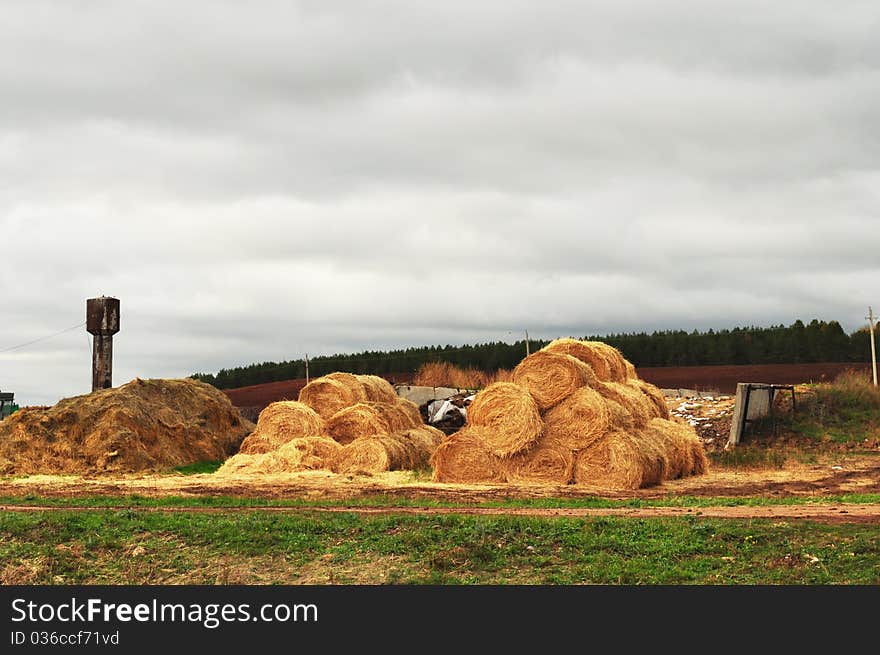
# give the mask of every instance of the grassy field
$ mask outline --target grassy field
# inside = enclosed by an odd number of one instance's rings
[[[880,546],[875,525],[827,525],[802,521],[732,520],[688,518],[533,518],[493,516],[426,515],[422,516],[294,513],[245,512],[224,514],[168,514],[135,510],[7,513],[0,516],[0,582],[7,584],[272,584],[381,583],[434,584],[683,584],[880,584]]]

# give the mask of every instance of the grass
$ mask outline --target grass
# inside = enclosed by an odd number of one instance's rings
[[[208,474],[216,472],[223,464],[222,460],[216,461],[204,461],[177,467],[173,469],[176,472],[184,475],[203,474]]]
[[[712,463],[729,468],[774,468],[779,469],[783,468],[787,458],[785,453],[777,449],[751,445],[740,445],[730,450],[712,452],[708,455]]]
[[[854,372],[844,372],[831,384],[812,385],[809,395],[803,395],[796,414],[780,417],[780,426],[784,431],[802,435],[815,442],[829,442],[839,444],[851,444],[880,439],[880,388],[874,387],[867,375]]]
[[[474,503],[447,501],[427,496],[406,497],[391,495],[379,495],[341,499],[317,499],[307,498],[267,499],[256,497],[218,496],[163,496],[151,497],[139,495],[113,496],[102,495],[75,497],[57,497],[32,495],[16,496],[0,496],[0,504],[46,507],[67,507],[124,508],[128,509],[174,507],[221,507],[238,508],[285,507],[298,508],[321,507],[400,507],[455,508],[475,507],[486,508],[610,508],[764,506],[824,504],[880,504],[880,494],[838,494],[819,496],[792,496],[770,497],[759,496],[731,497],[671,496],[653,499],[612,499],[590,496],[578,498],[514,498]]]
[[[220,515],[166,514],[129,510],[113,511],[0,514],[0,583],[39,584],[266,584],[270,583],[539,584],[880,584],[880,542],[876,537],[876,526],[685,518],[663,519],[596,518],[592,519],[388,515],[364,517],[349,513],[329,515],[311,513],[277,514],[258,511]]]

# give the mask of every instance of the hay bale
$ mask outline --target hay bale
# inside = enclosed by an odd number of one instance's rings
[[[593,386],[598,383],[592,368],[580,360],[570,355],[542,350],[527,356],[514,370],[512,381],[528,391],[535,400],[540,411],[546,411],[559,403],[578,389],[585,386]]]
[[[356,377],[363,387],[365,394],[365,400],[372,402],[382,402],[391,403],[395,402],[398,398],[393,386],[386,379],[373,375],[357,375]]]
[[[600,437],[612,427],[613,416],[607,401],[593,389],[589,387],[582,387],[544,414],[545,437],[554,440],[572,450],[577,450],[587,447]],[[626,411],[618,405],[621,415]]]
[[[424,422],[418,406],[412,401],[402,398],[397,398],[397,396],[393,404],[397,411],[407,417],[408,425],[404,425],[399,429],[403,429],[407,427],[416,427],[424,425]]]
[[[326,437],[305,437],[295,439],[283,445],[278,449],[265,455],[256,463],[254,473],[293,473],[301,471],[327,468],[342,446],[333,440]]]
[[[609,415],[609,429],[627,432],[632,432],[635,428],[635,422],[630,412],[621,404],[609,398],[604,398],[606,409]]]
[[[354,393],[351,387],[337,380],[325,376],[312,381],[301,390],[298,398],[299,402],[306,404],[318,413],[323,419],[327,420],[344,408],[349,407],[362,400],[363,388],[359,394]]]
[[[603,342],[595,341],[585,343],[587,343],[600,352],[605,358],[608,365],[608,381],[622,383],[627,380],[626,361],[620,351],[612,346]]]
[[[668,449],[664,440],[651,431],[641,430],[632,435],[639,447],[644,458],[645,465],[642,486],[647,486],[658,484],[664,480],[669,479],[673,464],[671,463]]]
[[[653,416],[653,406],[649,407],[646,398],[638,389],[626,384],[611,382],[602,382],[595,387],[597,392],[604,397],[620,404],[629,412],[636,428],[644,427]]]
[[[627,380],[627,385],[639,390],[645,397],[648,402],[648,406],[654,417],[660,418],[669,419],[670,415],[668,407],[666,403],[665,397],[660,389],[649,383],[642,380]]]
[[[192,379],[168,380],[148,380],[136,379],[122,386],[62,400],[51,408],[24,408],[0,422],[0,474],[109,473],[160,471],[198,462],[222,460],[238,451],[243,439],[254,429],[253,423],[244,420],[225,394],[214,387]]]
[[[661,447],[666,459],[666,471],[664,479],[675,479],[681,477],[684,472],[689,460],[684,451],[685,443],[682,439],[679,431],[673,422],[665,419],[655,418],[650,421],[639,434],[639,440],[650,439]]]
[[[367,393],[364,385],[359,376],[345,372],[334,372],[323,376],[325,379],[334,380],[338,382],[348,389],[351,396],[356,402],[367,401]]]
[[[528,448],[542,434],[544,427],[536,402],[526,389],[516,384],[507,382],[500,382],[489,386],[475,396],[467,412],[467,425],[484,428],[484,445],[493,454],[499,457],[509,456]]]
[[[574,466],[574,476],[576,483],[604,488],[610,490],[634,490],[650,484],[651,474],[648,461],[635,439],[624,432],[613,431],[608,433],[577,455]]]
[[[543,348],[543,351],[572,356],[591,367],[598,381],[606,381],[610,379],[609,366],[606,356],[593,344],[597,342],[587,342],[569,338],[561,338],[553,341]]]
[[[351,474],[356,473],[375,473],[393,470],[412,470],[426,468],[431,458],[444,435],[438,430],[425,427],[405,430],[388,435],[381,435],[358,439],[340,448],[330,465],[334,472]]]
[[[326,433],[326,423],[315,411],[305,404],[294,401],[279,401],[269,405],[260,413],[255,431],[243,441],[239,452],[247,454],[258,454],[272,451],[295,438],[321,435]]]
[[[434,469],[433,480],[438,482],[463,483],[497,483],[506,481],[506,476],[501,458],[494,456],[485,444],[488,430],[477,426],[467,426],[441,442],[430,461]]]
[[[503,460],[503,467],[507,481],[516,483],[547,484],[567,484],[572,482],[575,453],[571,448],[555,439],[545,436],[528,450]]]
[[[693,464],[691,474],[695,476],[707,473],[709,469],[709,462],[703,443],[699,438],[697,438],[688,440],[692,456]]]
[[[627,380],[634,380],[639,379],[636,368],[629,360],[624,359],[624,363],[626,371],[626,376]]]
[[[390,416],[397,422],[401,421],[401,414],[397,412],[389,405],[382,403],[371,403],[361,402],[352,406],[341,409],[327,421],[327,434],[339,443],[345,445],[357,439],[390,434],[393,430],[389,421]]]

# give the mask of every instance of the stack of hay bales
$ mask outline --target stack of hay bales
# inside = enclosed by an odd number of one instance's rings
[[[638,377],[635,368],[616,349],[604,343],[559,339],[524,359],[514,370],[512,381],[493,384],[477,394],[469,409],[466,426],[440,443],[432,459],[435,481],[472,483],[497,482],[579,484],[618,490],[651,486],[665,480],[704,473],[707,467],[705,451],[692,427],[671,419],[661,391]]]
[[[263,473],[287,473],[308,470],[328,469],[338,473],[373,473],[391,470],[416,469],[427,467],[431,456],[444,435],[439,430],[425,425],[415,404],[397,396],[392,386],[385,380],[377,376],[333,373],[310,382],[301,390],[298,401],[284,401],[271,404],[260,414],[256,429],[242,444],[239,453],[225,462],[218,474]]]

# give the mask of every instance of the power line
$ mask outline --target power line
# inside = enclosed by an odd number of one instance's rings
[[[76,325],[46,336],[14,346],[0,350],[0,353],[4,353],[13,351],[44,341],[54,338],[70,331],[84,327],[87,322],[83,322]]]

